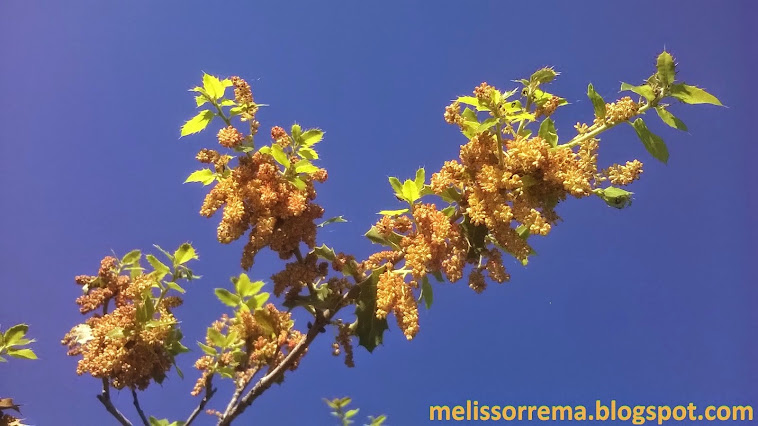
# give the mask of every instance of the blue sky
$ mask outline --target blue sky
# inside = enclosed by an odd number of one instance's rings
[[[212,293],[239,272],[240,243],[224,247],[215,241],[216,220],[197,215],[205,191],[182,181],[197,165],[193,158],[199,147],[212,145],[215,132],[178,140],[179,126],[196,111],[189,89],[199,83],[203,71],[223,76],[240,75],[251,82],[256,100],[271,105],[258,115],[264,128],[296,122],[327,131],[320,153],[330,178],[318,191],[327,216],[344,215],[350,222],[329,227],[318,240],[362,257],[372,252],[363,235],[382,209],[399,208],[387,182],[387,176],[410,177],[419,165],[436,171],[465,141],[457,129],[442,122],[443,108],[484,80],[504,90],[542,66],[551,65],[562,73],[550,89],[572,103],[555,117],[560,138],[570,137],[575,122],[591,120],[592,107],[585,95],[588,82],[610,102],[622,81],[637,83],[652,73],[654,57],[665,47],[676,56],[681,79],[716,94],[728,108],[678,105],[672,109],[690,127],[689,135],[667,127],[651,115],[650,128],[668,142],[671,158],[667,167],[650,157],[627,125],[604,135],[599,158],[605,164],[638,158],[646,164],[642,180],[631,186],[636,198],[631,208],[617,212],[598,199],[570,200],[558,209],[565,221],[534,245],[539,254],[524,268],[510,262],[512,282],[475,295],[463,282],[436,286],[434,307],[421,313],[421,333],[411,343],[394,327],[373,355],[358,349],[355,370],[330,355],[330,338],[316,341],[299,370],[258,400],[241,424],[334,424],[320,398],[351,395],[364,414],[387,413],[393,426],[425,424],[429,404],[458,404],[470,399],[493,405],[588,404],[614,398],[628,404],[758,404],[756,252],[756,174],[754,52],[756,6],[750,0],[717,6],[705,1],[561,2],[385,2],[51,2],[6,1],[0,8],[0,182],[0,283],[2,328],[26,321],[40,360],[0,364],[0,396],[14,396],[31,424],[101,425],[114,423],[95,398],[98,381],[74,375],[76,359],[66,356],[59,339],[82,319],[73,300],[80,293],[73,276],[94,273],[103,255],[192,241],[201,256],[194,268],[204,279],[193,283],[179,314],[189,347],[224,310]],[[179,359],[187,379],[174,376],[142,397],[144,409],[156,417],[185,418],[197,402],[188,395],[195,378],[195,352]],[[263,254],[250,275],[266,280],[281,264],[269,254]],[[133,418],[128,392],[113,397]],[[208,415],[196,424],[212,424]]]

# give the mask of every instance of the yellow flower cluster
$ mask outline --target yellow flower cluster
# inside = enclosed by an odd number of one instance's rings
[[[379,278],[377,285],[376,312],[376,318],[381,319],[385,318],[392,311],[395,316],[399,327],[407,339],[411,340],[419,330],[418,313],[418,306],[412,289],[418,285],[414,282],[406,283],[402,274],[388,268]]]
[[[605,122],[613,122],[611,123],[625,121],[637,114],[639,109],[640,105],[633,101],[631,97],[627,96],[612,103],[606,103],[606,114],[604,119],[595,118],[595,125]]]
[[[323,209],[312,201],[317,196],[312,182],[317,179],[326,179],[325,173],[306,178],[306,190],[299,190],[281,174],[271,155],[257,152],[251,156],[240,156],[238,167],[231,169],[229,177],[220,179],[216,186],[208,193],[199,214],[209,218],[223,205],[223,215],[217,230],[218,241],[229,244],[250,230],[248,242],[243,251],[241,264],[244,269],[250,268],[258,251],[267,246],[284,258],[289,258],[302,241],[311,248],[315,246],[316,225],[313,221],[323,216]]]
[[[170,310],[182,303],[178,297],[167,297],[160,300],[149,327],[137,320],[137,307],[143,303],[142,297],[152,286],[154,279],[151,275],[139,275],[133,281],[127,276],[117,276],[117,259],[107,256],[102,262],[97,276],[76,276],[76,284],[88,286],[88,292],[77,300],[83,314],[103,306],[104,313],[88,318],[83,324],[79,324],[63,337],[62,344],[69,346],[68,356],[82,356],[77,365],[77,374],[89,373],[94,377],[108,379],[113,387],[120,389],[127,387],[145,389],[152,379],[161,383],[174,360],[166,346],[175,331],[174,327],[177,322]],[[115,301],[115,310],[105,313],[109,301]]]
[[[535,118],[538,119],[542,117],[550,117],[560,104],[561,98],[553,96],[547,100],[542,106],[538,107],[535,112]]]
[[[627,185],[638,179],[643,170],[643,164],[637,160],[627,161],[625,165],[620,165],[616,164],[607,168],[604,172],[610,182],[615,185],[620,185],[622,186]]]

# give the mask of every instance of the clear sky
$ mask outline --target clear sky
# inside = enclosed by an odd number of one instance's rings
[[[185,418],[197,401],[188,395],[195,379],[196,340],[224,310],[212,293],[239,272],[240,243],[224,247],[215,241],[216,218],[208,220],[197,215],[205,190],[182,182],[198,165],[193,158],[199,147],[212,145],[215,131],[179,140],[179,126],[196,112],[189,89],[199,83],[203,72],[242,76],[251,82],[256,100],[271,105],[258,115],[264,128],[296,122],[326,130],[319,164],[329,170],[329,181],[317,188],[327,216],[344,215],[350,222],[329,227],[318,240],[363,257],[374,249],[362,236],[383,209],[399,208],[386,177],[410,177],[419,165],[435,171],[466,142],[458,130],[442,121],[443,107],[484,80],[504,90],[543,65],[552,65],[562,73],[550,89],[572,102],[555,116],[561,141],[573,134],[573,123],[591,120],[592,107],[585,95],[589,81],[608,102],[616,96],[620,81],[637,83],[651,74],[655,57],[665,46],[679,62],[680,78],[716,94],[727,107],[677,105],[672,110],[689,126],[690,134],[675,131],[648,114],[649,126],[668,142],[671,156],[667,167],[650,157],[627,125],[602,136],[600,160],[604,165],[640,158],[646,166],[631,208],[619,212],[595,198],[565,202],[558,210],[564,220],[548,237],[534,239],[538,254],[525,269],[510,261],[511,282],[477,295],[463,283],[436,285],[434,307],[421,313],[421,333],[408,343],[394,325],[374,354],[358,348],[354,370],[331,356],[329,336],[316,341],[299,370],[255,402],[240,424],[273,425],[334,425],[321,398],[350,395],[365,414],[387,413],[393,426],[425,424],[429,404],[460,404],[469,399],[497,405],[588,404],[614,398],[627,404],[758,404],[757,283],[755,96],[755,3],[750,1],[529,2],[393,1],[374,2],[6,1],[0,7],[0,316],[2,327],[26,321],[40,360],[0,364],[0,396],[14,396],[29,423],[40,425],[102,425],[114,423],[96,399],[99,382],[74,373],[76,362],[58,342],[81,318],[73,301],[80,292],[72,277],[96,272],[99,260],[112,250],[121,255],[134,248],[173,247],[191,240],[201,255],[194,268],[204,279],[192,283],[184,306],[177,311],[191,352],[178,359],[187,377],[183,381],[174,375],[142,397],[144,409],[156,417]],[[274,255],[262,255],[250,275],[265,280],[282,265]],[[113,398],[134,419],[127,391]],[[212,424],[206,415],[196,424]]]

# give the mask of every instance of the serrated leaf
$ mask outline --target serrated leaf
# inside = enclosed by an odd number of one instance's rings
[[[290,167],[290,163],[286,153],[284,153],[283,149],[279,144],[275,144],[271,146],[270,153],[275,160],[286,168]]]
[[[156,273],[158,281],[159,280],[166,276],[170,272],[170,268],[157,259],[154,255],[148,254],[146,257],[147,260],[153,268]]]
[[[310,174],[315,172],[319,170],[319,168],[311,163],[308,159],[299,160],[294,166],[296,173],[303,173]]]
[[[207,98],[203,95],[197,95],[199,96],[195,96],[196,106],[199,107],[208,102]]]
[[[593,85],[590,83],[587,90],[587,95],[591,101],[593,105],[595,116],[601,119],[604,119],[606,115],[606,106],[605,102],[601,96],[595,92]]]
[[[264,305],[268,300],[270,297],[270,293],[266,292],[264,292],[253,296],[252,300],[253,299],[254,299],[256,303],[256,309],[264,306]]]
[[[311,160],[315,160],[319,158],[317,152],[311,148],[306,147],[302,147],[297,150],[298,155],[306,159]]]
[[[12,346],[16,344],[19,340],[23,338],[28,331],[28,324],[18,324],[11,327],[4,333],[3,338],[4,345],[8,346]]]
[[[403,186],[397,177],[389,177],[388,179],[390,184],[395,192],[395,195],[402,198]]]
[[[420,197],[420,191],[416,186],[414,181],[409,179],[404,182],[402,189],[402,195],[404,199],[410,203],[417,201]]]
[[[647,84],[639,86],[635,86],[627,83],[622,83],[619,91],[631,91],[636,94],[645,98],[649,102],[653,101],[655,97],[655,94],[651,86]]]
[[[711,104],[719,106],[723,106],[719,99],[702,89],[695,86],[691,86],[683,83],[675,84],[671,86],[669,95],[687,104]]]
[[[228,306],[233,307],[237,306],[241,301],[240,297],[234,294],[223,288],[215,288],[214,292],[217,298],[223,303]]]
[[[393,232],[388,239],[379,233],[375,226],[372,226],[368,232],[364,236],[366,237],[373,243],[379,244],[391,247],[395,249],[399,249],[399,242],[402,240],[403,236]]]
[[[186,263],[191,260],[198,259],[196,252],[192,245],[189,243],[183,243],[175,252],[173,256],[175,263],[180,265]]]
[[[549,118],[545,118],[540,125],[538,136],[546,141],[552,147],[556,147],[558,142],[558,137],[553,120]]]
[[[125,255],[121,259],[120,263],[124,265],[131,265],[139,262],[139,261],[141,257],[141,251],[137,249],[136,249],[129,252]]]
[[[236,105],[236,102],[230,99],[224,99],[220,101],[219,105],[223,107],[234,106]]]
[[[540,84],[545,84],[551,82],[559,73],[553,69],[548,67],[540,69],[533,73],[530,77],[530,82]]]
[[[662,121],[671,127],[678,129],[678,130],[687,131],[687,128],[685,124],[662,106],[656,106],[655,109]]]
[[[316,226],[320,228],[332,223],[342,223],[349,222],[342,216],[337,216],[328,219],[318,224],[319,225]]]
[[[658,56],[656,64],[656,68],[657,70],[656,75],[658,79],[664,87],[670,86],[674,82],[675,76],[675,66],[673,57],[667,52],[665,51]]]
[[[466,122],[475,122],[478,128],[478,124],[479,126],[478,118],[475,112],[469,108],[465,108],[463,112],[461,113],[462,119],[463,117]]]
[[[361,290],[357,300],[355,313],[356,317],[355,328],[355,332],[359,339],[359,345],[364,347],[371,353],[378,345],[382,343],[384,331],[388,329],[388,324],[386,318],[380,320],[376,318],[376,287],[379,277],[387,268],[383,267],[373,271],[369,277],[359,284]]]
[[[433,301],[433,289],[429,281],[427,276],[424,276],[422,281],[421,292],[419,299],[419,301],[424,301],[427,310],[431,308]]]
[[[15,349],[9,348],[6,352],[8,356],[21,359],[26,359],[33,360],[38,359],[36,355],[32,350],[27,348],[19,349]]]
[[[215,115],[212,111],[208,110],[201,111],[192,118],[186,122],[184,124],[181,128],[180,136],[183,137],[192,134],[197,133],[205,129],[211,121]]]
[[[203,88],[207,94],[212,100],[216,100],[222,97],[225,89],[224,85],[217,77],[210,75],[206,73],[203,77]]]
[[[649,131],[644,122],[640,117],[631,124],[634,128],[639,138],[642,142],[646,149],[652,156],[665,164],[668,160],[669,154],[668,150],[664,142],[661,138]]]
[[[400,215],[409,212],[409,208],[403,208],[405,209],[391,210],[383,210],[378,213],[378,214],[386,216],[392,216],[392,217]]]
[[[214,328],[207,328],[207,336],[211,343],[216,346],[223,347],[225,342],[225,338],[219,331]]]
[[[301,144],[306,147],[312,146],[319,142],[323,139],[324,132],[319,129],[310,129],[301,134]]]

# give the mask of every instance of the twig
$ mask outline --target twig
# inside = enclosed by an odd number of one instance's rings
[[[189,426],[195,419],[204,408],[208,401],[212,398],[216,391],[216,389],[212,388],[212,376],[209,376],[205,384],[205,393],[203,397],[198,405],[193,411],[187,419],[184,424],[185,426]]]
[[[134,406],[140,417],[144,426],[150,426],[149,422],[146,417],[142,409],[141,409],[136,390],[133,387],[131,390],[133,398],[133,402]]]
[[[227,426],[247,408],[259,396],[280,378],[284,373],[305,351],[316,337],[320,334],[319,330],[328,323],[331,318],[338,311],[330,312],[322,319],[316,321],[308,332],[305,338],[293,348],[279,365],[274,368],[257,382],[232,410],[223,416],[218,423],[218,426]]]
[[[114,406],[110,398],[109,385],[107,378],[102,378],[103,385],[103,389],[101,394],[97,395],[97,399],[102,403],[107,411],[123,426],[133,426],[131,422]]]

